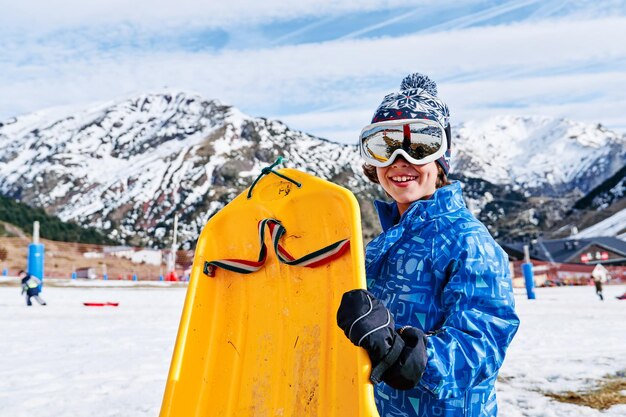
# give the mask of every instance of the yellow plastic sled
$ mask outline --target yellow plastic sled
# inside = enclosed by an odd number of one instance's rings
[[[358,203],[350,191],[326,181],[292,169],[281,169],[279,175],[265,175],[247,192],[240,195],[208,221],[198,241],[192,272],[162,405],[160,417],[275,417],[377,417],[372,385],[369,381],[370,365],[366,352],[351,345],[336,324],[336,312],[344,292],[356,288],[365,288],[364,259]],[[343,254],[320,266],[310,267],[283,264],[345,239],[351,241]],[[244,274],[217,267],[230,263],[233,259],[250,261],[256,271]],[[264,260],[259,236],[267,246]],[[276,219],[281,225],[267,223],[262,222],[266,219]],[[280,226],[284,227],[284,234],[275,239]],[[225,264],[209,262],[221,259]]]

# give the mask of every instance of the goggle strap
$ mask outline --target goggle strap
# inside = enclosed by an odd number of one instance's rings
[[[451,147],[451,131],[450,122],[444,129],[445,131],[447,143],[447,151],[450,151]]]

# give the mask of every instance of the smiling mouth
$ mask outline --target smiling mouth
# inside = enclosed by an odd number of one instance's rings
[[[400,183],[404,183],[416,180],[417,178],[417,176],[394,176],[390,178],[393,182]]]

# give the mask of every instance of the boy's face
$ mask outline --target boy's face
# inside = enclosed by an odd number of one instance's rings
[[[380,183],[386,192],[396,201],[401,214],[414,202],[418,200],[430,197],[435,192],[438,174],[437,163],[433,162],[423,165],[415,165],[408,162],[403,157],[398,157],[389,167],[376,168],[377,175]]]

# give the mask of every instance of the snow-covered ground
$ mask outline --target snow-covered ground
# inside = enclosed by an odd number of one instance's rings
[[[186,288],[165,286],[129,288],[83,286],[46,287],[42,295],[50,305],[26,308],[16,286],[0,286],[0,417],[135,417],[158,416]],[[516,300],[522,324],[501,371],[498,389],[500,416],[626,416],[626,405],[615,406],[605,412],[553,401],[538,391],[562,391],[590,387],[603,376],[626,370],[626,302],[614,298],[626,290],[626,286],[605,286],[605,302],[598,301],[593,287],[568,287],[536,289],[537,299],[530,301],[521,293]],[[83,307],[85,301],[119,302],[119,307]]]
[[[26,307],[17,287],[0,287],[0,398],[0,417],[121,417],[158,416],[185,294],[186,288],[91,288],[87,287],[45,288],[41,295],[49,304],[44,307],[37,305]],[[86,307],[81,303],[90,301],[119,302],[119,307]]]
[[[594,387],[596,382],[604,376],[626,371],[626,300],[615,299],[626,290],[624,285],[604,285],[604,302],[597,298],[594,286],[542,288],[536,290],[537,300],[528,300],[524,293],[516,297],[517,310],[521,320],[521,326],[509,350],[500,374],[500,381],[497,386],[500,415],[506,417],[534,416],[557,417],[608,416],[626,416],[626,405],[615,406],[603,412],[590,408],[556,402],[542,395],[539,391],[559,392]]]

